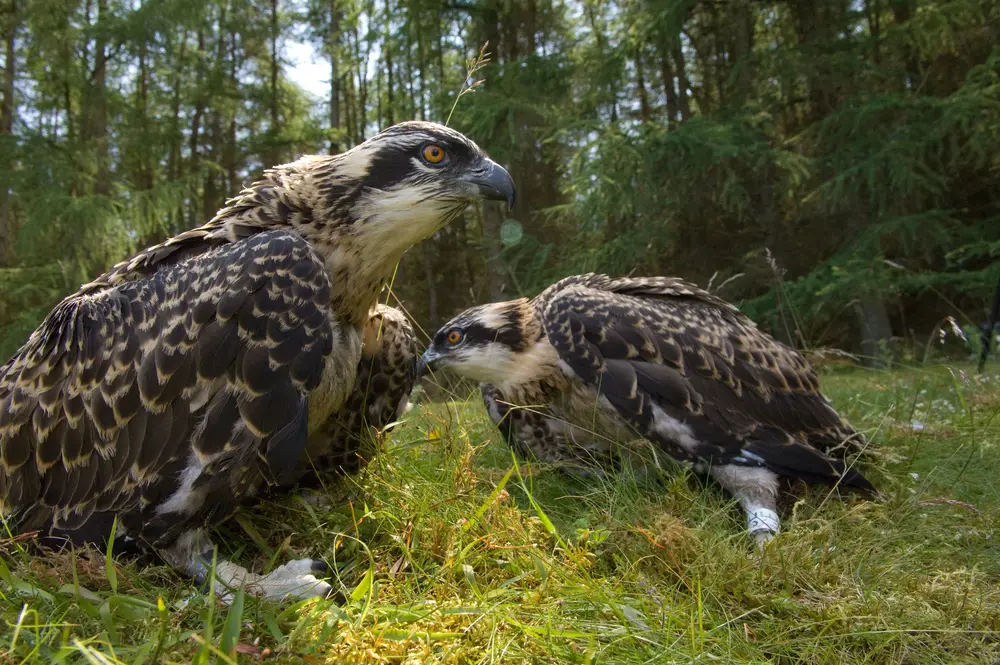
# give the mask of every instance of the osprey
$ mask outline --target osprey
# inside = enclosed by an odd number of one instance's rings
[[[532,300],[523,299],[471,308],[443,325],[420,360],[418,376],[433,368],[446,368],[482,383],[482,395],[490,416],[520,454],[563,466],[600,465],[614,469],[626,458],[638,458],[629,446],[615,446],[639,437],[655,445],[649,448],[695,464],[697,470],[706,471],[737,499],[746,512],[748,532],[759,545],[780,531],[776,505],[780,476],[837,484],[874,492],[873,486],[846,461],[849,454],[863,451],[865,438],[842,419],[819,390],[817,375],[801,355],[757,329],[753,322],[728,303],[680,279],[663,277],[614,279],[604,275],[588,274],[562,279]]]
[[[59,303],[15,355],[0,370],[0,512],[15,532],[39,531],[52,538],[101,543],[117,518],[117,538],[158,552],[170,565],[201,580],[207,575],[214,545],[202,530],[229,517],[240,502],[319,471],[355,465],[365,416],[375,417],[377,427],[391,420],[414,372],[412,332],[396,311],[376,307],[377,297],[404,251],[460,215],[471,202],[482,197],[514,202],[511,176],[464,135],[434,123],[408,122],[394,126],[347,152],[333,156],[309,156],[269,170],[204,225],[137,253]],[[269,597],[326,595],[331,586],[314,577],[326,564],[303,558],[260,577],[227,560],[216,563],[216,583],[231,588],[246,583],[250,591]]]
[[[297,481],[300,486],[317,486],[323,479],[355,472],[367,464],[377,450],[370,444],[379,440],[403,414],[415,381],[417,365],[417,344],[411,324],[398,309],[379,304],[373,310],[363,333],[361,355],[353,389],[335,417],[328,418],[310,442],[307,452],[311,467],[299,467]]]

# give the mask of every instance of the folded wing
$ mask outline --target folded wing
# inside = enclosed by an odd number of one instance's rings
[[[130,280],[98,288],[93,285],[59,303],[23,347],[0,369],[0,507],[25,529],[49,524],[72,530],[97,511],[154,511],[178,485],[180,473],[190,458],[198,460],[205,476],[231,474],[234,483],[248,467],[271,480],[289,473],[306,441],[306,396],[318,385],[332,345],[329,277],[317,255],[298,234],[275,230],[225,245],[172,254],[182,258]]]

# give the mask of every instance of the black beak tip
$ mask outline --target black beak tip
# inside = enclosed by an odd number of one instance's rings
[[[423,355],[418,360],[416,366],[416,379],[419,380],[429,373],[431,369],[430,365],[427,361]]]
[[[485,199],[491,200],[506,201],[508,211],[513,209],[516,199],[516,190],[512,177],[503,167],[489,159],[484,173],[473,181],[479,186],[480,195]]]

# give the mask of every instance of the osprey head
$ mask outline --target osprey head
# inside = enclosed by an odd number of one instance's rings
[[[542,338],[541,328],[536,319],[533,307],[527,298],[473,307],[458,315],[439,329],[418,364],[418,378],[431,370],[448,369],[464,377],[501,386],[526,369],[523,358]]]
[[[369,262],[397,260],[407,248],[428,237],[461,214],[469,204],[480,198],[503,200],[512,207],[515,196],[514,183],[506,170],[491,160],[473,141],[456,131],[435,123],[414,121],[394,125],[348,151],[332,156],[310,155],[265,171],[266,176],[246,189],[217,214],[211,224],[260,227],[289,226],[304,236],[325,256],[336,252],[361,254]]]
[[[434,123],[413,121],[394,125],[347,152],[332,156],[309,156],[271,170],[268,175],[286,199],[287,212],[278,222],[288,223],[321,248],[325,244],[342,246],[345,241],[351,242],[371,260],[380,255],[387,259],[396,258],[412,245],[428,237],[461,214],[469,204],[480,198],[503,200],[512,207],[515,196],[514,184],[508,172],[490,159],[475,143],[459,132]]]

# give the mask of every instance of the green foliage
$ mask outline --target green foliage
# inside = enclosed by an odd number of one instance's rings
[[[986,0],[902,0],[898,2],[699,3],[692,0],[532,2],[328,1],[120,3],[17,2],[13,133],[0,135],[5,164],[0,180],[11,196],[0,225],[8,230],[0,299],[0,352],[9,352],[54,301],[139,247],[205,221],[244,183],[272,164],[309,151],[349,148],[390,122],[413,118],[451,122],[511,169],[519,188],[518,204],[509,217],[524,230],[518,242],[498,238],[505,219],[497,210],[473,211],[404,258],[394,290],[416,318],[432,329],[455,311],[486,298],[536,293],[557,278],[586,270],[680,275],[704,285],[713,280],[765,326],[795,318],[790,341],[857,347],[861,341],[852,303],[861,295],[886,305],[895,336],[920,336],[947,314],[977,319],[988,297],[1000,240],[996,196],[1000,148],[1000,51],[994,35],[1000,9]],[[294,84],[289,46],[305,39],[337,75],[318,99]],[[467,63],[485,48],[489,63],[470,75]]]

